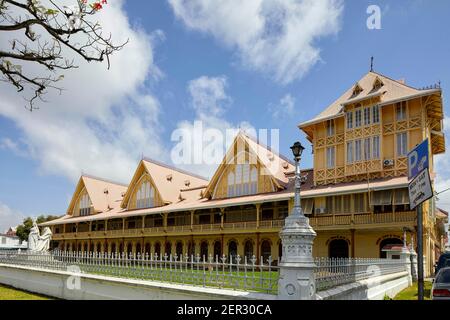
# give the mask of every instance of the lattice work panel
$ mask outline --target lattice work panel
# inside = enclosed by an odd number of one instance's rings
[[[325,139],[321,138],[319,139],[317,139],[316,142],[316,147],[324,147],[325,145]]]
[[[394,132],[394,124],[387,124],[383,125],[383,132],[385,135],[388,134],[393,134]]]
[[[365,127],[364,129],[363,127],[363,132],[364,136],[370,136],[372,132],[371,129],[371,127]]]
[[[345,174],[348,175],[352,175],[354,172],[354,166],[352,165],[347,165],[345,168]]]
[[[421,127],[421,118],[419,117],[414,118],[410,119],[409,124],[409,128],[417,128]]]
[[[337,168],[336,169],[336,177],[341,177],[345,175],[345,168],[343,167],[339,167]]]
[[[408,125],[407,121],[399,121],[397,122],[396,123],[396,130],[400,131],[401,130],[406,130],[408,129]]]
[[[394,177],[395,175],[395,171],[391,170],[387,171],[384,171],[384,177]]]
[[[354,131],[352,130],[347,130],[345,134],[346,135],[346,139],[349,140],[355,139],[354,138]]]
[[[326,177],[326,175],[325,170],[319,170],[315,171],[316,173],[316,181],[320,180],[324,180]]]
[[[407,158],[399,158],[398,160],[397,158],[396,165],[397,169],[406,169],[407,167]]]
[[[373,135],[377,135],[381,134],[381,126],[379,125],[375,125],[371,127],[371,134]]]
[[[397,175],[400,176],[406,176],[407,174],[407,169],[400,169],[402,170],[397,170]]]
[[[335,176],[335,169],[327,169],[326,172],[326,178],[334,178]]]
[[[337,178],[336,181],[336,183],[342,183],[346,182],[346,178]]]
[[[354,132],[354,138],[362,138],[364,136],[363,131],[362,129],[355,129]]]
[[[382,178],[382,176],[381,172],[378,172],[374,173],[370,173],[369,175],[370,179],[378,179]]]
[[[336,143],[344,143],[345,139],[345,138],[344,134],[338,134],[336,137]]]
[[[335,136],[329,136],[331,137],[327,137],[326,142],[327,146],[335,144]]]

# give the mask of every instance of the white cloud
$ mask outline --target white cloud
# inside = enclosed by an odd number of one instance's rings
[[[295,111],[294,107],[296,102],[294,96],[293,98],[291,94],[287,94],[283,97],[282,97],[278,103],[274,105],[269,105],[269,110],[274,118],[279,119],[293,116]]]
[[[250,131],[254,130],[251,124],[247,121],[243,121],[236,125],[225,120],[224,115],[228,106],[232,102],[232,98],[226,93],[228,82],[225,76],[212,77],[202,76],[190,81],[186,87],[191,99],[190,104],[195,113],[195,118],[193,122],[187,121],[180,122],[176,131],[184,136],[190,136],[192,140],[188,147],[191,154],[188,163],[180,163],[172,157],[172,161],[178,166],[206,177],[212,177],[217,167],[230,144],[233,137],[240,130]],[[234,134],[227,137],[227,130],[234,130]],[[175,135],[172,138],[177,141],[180,138]],[[224,139],[215,139],[215,137],[220,137]],[[215,150],[220,150],[220,152],[212,152]]]
[[[325,36],[337,34],[340,29],[343,6],[342,0],[256,0],[249,1],[233,0],[212,1],[206,0],[168,0],[176,17],[182,21],[189,29],[212,35],[218,41],[236,52],[243,66],[262,72],[281,84],[286,84],[305,75],[313,65],[320,61],[320,51],[316,41]]]
[[[111,2],[95,17],[102,25],[105,33],[111,31],[114,42],[119,43],[129,39],[129,43],[122,50],[111,57],[111,69],[107,70],[106,64],[90,63],[75,59],[80,68],[67,71],[62,85],[65,89],[60,96],[58,92],[50,91],[45,97],[48,103],[41,103],[39,111],[29,112],[23,107],[26,102],[9,84],[0,83],[0,115],[12,120],[21,131],[20,144],[12,137],[3,138],[3,144],[10,149],[25,144],[25,151],[40,163],[40,172],[66,176],[75,182],[83,172],[121,181],[128,182],[142,153],[162,160],[165,153],[159,138],[162,129],[158,119],[160,112],[159,102],[143,84],[147,81],[155,81],[164,75],[154,63],[154,44],[164,40],[164,33],[158,30],[152,34],[148,34],[138,28],[132,27],[122,7],[123,1],[116,0]],[[0,36],[0,43],[5,43],[10,34],[3,32]],[[34,66],[27,66],[33,73],[39,70]]]
[[[21,224],[23,220],[25,217],[24,216],[20,211],[14,210],[9,207],[5,204],[0,201],[0,233],[6,232],[10,227],[15,227],[20,224]]]

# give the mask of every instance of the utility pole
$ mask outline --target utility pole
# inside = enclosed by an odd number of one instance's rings
[[[417,214],[417,222],[418,226],[417,233],[417,239],[418,269],[418,300],[424,300],[424,280],[423,257],[423,215],[422,204],[420,204],[417,208],[416,210]]]

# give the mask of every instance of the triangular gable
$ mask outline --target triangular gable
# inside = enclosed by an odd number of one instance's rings
[[[164,204],[177,203],[179,200],[180,193],[182,189],[202,187],[206,186],[208,182],[206,179],[173,167],[168,166],[151,159],[145,158],[140,162],[127,191],[124,196],[121,207],[125,208],[128,207],[130,199],[134,191],[136,186],[144,175],[146,175],[155,189],[156,192]]]
[[[355,99],[353,95],[355,89],[355,85],[350,88],[316,117],[303,123],[299,124],[300,128],[305,127],[313,123],[339,116],[340,114],[344,115],[344,110],[343,105],[350,103],[353,99],[358,100],[371,97],[375,93],[380,95],[383,103],[400,99],[404,99],[419,94],[425,94],[429,91],[431,94],[433,90],[420,90],[407,85],[402,81],[397,81],[375,72],[370,71],[361,78],[357,83],[357,84],[362,90]],[[374,90],[374,84],[378,81],[383,82],[382,90]]]
[[[204,198],[210,198],[214,193],[214,189],[221,179],[229,164],[235,163],[235,158],[241,156],[243,151],[247,149],[248,153],[246,156],[252,157],[251,163],[256,163],[260,164],[261,169],[265,171],[264,173],[271,177],[271,180],[278,189],[283,189],[288,185],[289,180],[286,174],[294,170],[294,167],[292,163],[267,147],[259,143],[242,132],[240,132],[235,138],[219,166],[213,176],[208,186],[204,191]],[[239,154],[235,154],[236,151]]]
[[[94,213],[106,212],[119,207],[122,198],[122,194],[127,190],[127,186],[90,176],[82,175],[79,180],[67,211],[68,214],[73,214],[73,211],[83,191],[86,190],[92,204]]]

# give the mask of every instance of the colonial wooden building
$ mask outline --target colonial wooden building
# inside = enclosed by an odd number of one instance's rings
[[[244,133],[240,132],[210,181],[196,175],[145,158],[140,162],[129,185],[123,185],[88,176],[81,176],[65,216],[40,226],[52,226],[54,246],[62,249],[95,252],[159,253],[164,254],[236,255],[280,259],[281,248],[278,234],[293,204],[293,182],[294,166],[288,159],[272,151]],[[430,142],[430,156],[445,152],[445,142],[442,130],[443,112],[441,88],[419,90],[374,72],[369,72],[338,99],[315,118],[299,125],[313,146],[314,158],[313,169],[303,170],[302,206],[317,234],[313,252],[315,256],[350,257],[384,257],[383,246],[401,243],[404,229],[410,237],[416,237],[416,215],[409,207],[406,157],[409,150],[427,138]],[[436,250],[441,242],[435,205],[431,199],[424,206],[424,252],[426,259],[426,272],[431,274]],[[431,177],[435,178],[434,165],[431,159]]]

